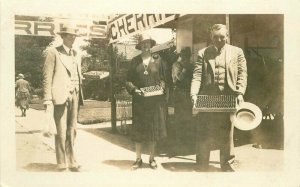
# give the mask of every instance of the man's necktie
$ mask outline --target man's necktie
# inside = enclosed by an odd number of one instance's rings
[[[69,57],[70,56],[74,55],[72,53],[72,49],[70,49],[69,53]]]

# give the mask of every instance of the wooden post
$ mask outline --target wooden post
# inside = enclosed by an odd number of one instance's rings
[[[113,133],[117,133],[116,122],[116,103],[115,94],[114,83],[114,79],[116,71],[115,57],[113,51],[113,46],[111,43],[109,46],[109,50],[110,68],[110,90],[111,96],[110,94],[111,110],[111,123],[112,131]]]
[[[226,14],[226,25],[228,32],[228,36],[227,43],[230,44],[231,44],[230,35],[230,23],[229,14]]]

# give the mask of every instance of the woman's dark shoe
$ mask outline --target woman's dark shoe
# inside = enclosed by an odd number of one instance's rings
[[[157,167],[156,161],[154,160],[150,160],[149,162],[151,170],[152,169],[156,169]]]
[[[135,170],[139,168],[142,167],[142,162],[143,164],[142,159],[138,158],[139,159],[136,159],[135,163],[130,167],[132,168],[130,169]]]
[[[253,143],[253,147],[258,149],[262,149],[263,148],[262,144],[258,143],[255,143],[254,145]]]

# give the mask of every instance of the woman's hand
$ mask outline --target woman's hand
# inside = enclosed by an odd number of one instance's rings
[[[142,94],[143,94],[141,90],[137,89],[136,90],[135,88],[134,93],[140,96],[142,96]]]

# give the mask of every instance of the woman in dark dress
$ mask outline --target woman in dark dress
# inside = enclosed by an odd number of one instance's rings
[[[165,94],[156,96],[144,97],[140,88],[159,85],[165,91],[165,80],[163,67],[161,57],[157,54],[151,54],[150,49],[155,45],[155,41],[150,38],[150,36],[143,34],[139,39],[136,49],[138,49],[142,51],[141,55],[137,56],[132,60],[130,68],[128,72],[126,86],[127,91],[133,96],[132,108],[133,112],[133,129],[131,133],[133,141],[135,141],[136,155],[136,162],[133,164],[132,169],[136,169],[142,166],[141,149],[142,151],[142,143],[149,143],[149,164],[152,169],[156,169],[157,165],[154,158],[155,154],[155,146],[158,141],[167,136],[166,127],[166,117],[167,111]]]

